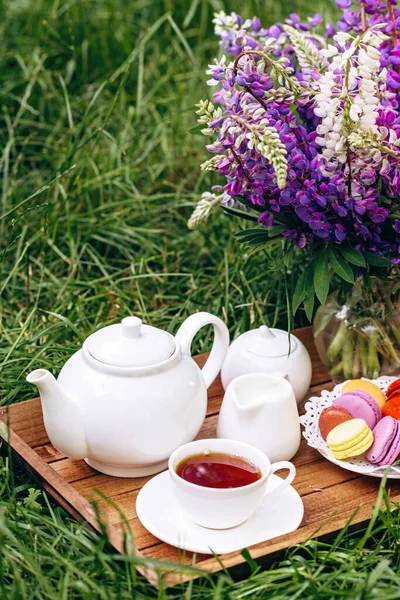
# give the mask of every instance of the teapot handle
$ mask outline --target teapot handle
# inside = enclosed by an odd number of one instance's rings
[[[209,357],[201,371],[207,388],[210,386],[217,376],[221,368],[229,346],[229,332],[224,322],[219,318],[207,312],[199,312],[188,317],[181,326],[176,334],[176,338],[179,342],[184,353],[191,355],[191,344],[194,337],[199,330],[204,326],[212,324],[214,329],[214,342]]]

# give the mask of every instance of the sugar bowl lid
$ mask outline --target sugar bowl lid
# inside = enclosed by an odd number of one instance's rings
[[[95,359],[105,364],[120,367],[144,367],[154,365],[167,359],[173,354],[176,347],[173,336],[164,331],[142,323],[140,318],[132,316],[123,319],[121,323],[108,326],[90,335],[86,341],[88,352]]]
[[[257,329],[249,331],[243,335],[243,341],[247,351],[264,357],[272,358],[287,355],[295,350],[297,346],[296,338],[292,335],[290,335],[290,346],[288,332],[279,329],[269,328],[264,325]]]

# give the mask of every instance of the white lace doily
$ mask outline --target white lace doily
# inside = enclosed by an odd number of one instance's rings
[[[304,427],[303,435],[307,441],[308,445],[318,450],[320,454],[333,463],[338,465],[343,468],[354,472],[380,478],[383,477],[386,467],[373,465],[362,456],[341,461],[334,458],[327,444],[323,439],[320,433],[318,425],[319,418],[322,411],[333,403],[334,399],[340,395],[345,382],[335,386],[333,391],[329,391],[323,390],[320,397],[311,397],[305,404],[305,414],[300,417],[300,422]],[[385,392],[389,386],[397,377],[382,376],[377,379],[371,380],[381,389]],[[392,479],[400,479],[400,466],[391,466],[388,477]]]

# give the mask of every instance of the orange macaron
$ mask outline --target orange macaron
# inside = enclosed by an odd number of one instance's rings
[[[383,416],[390,416],[400,421],[400,392],[392,393],[389,400],[386,403],[382,409]]]
[[[392,396],[396,395],[394,394],[400,393],[400,379],[396,379],[395,381],[391,383],[386,392],[386,396],[387,400],[390,400]]]

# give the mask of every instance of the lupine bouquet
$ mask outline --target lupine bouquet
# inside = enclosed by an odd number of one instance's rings
[[[213,156],[201,165],[201,170],[218,172],[225,180],[203,195],[188,224],[192,229],[206,219],[214,206],[220,203],[227,212],[255,222],[253,227],[237,233],[238,240],[256,247],[281,240],[284,254],[290,255],[296,247],[308,253],[309,261],[299,277],[292,300],[293,312],[303,303],[307,316],[311,318],[316,297],[322,305],[326,300],[332,275],[351,286],[359,276],[392,276],[400,264],[400,11],[395,0],[360,0],[354,8],[350,0],[336,0],[343,13],[337,25],[322,25],[322,17],[317,14],[304,23],[293,13],[285,23],[263,28],[258,18],[244,20],[237,14],[217,13],[213,22],[224,54],[208,69],[209,85],[216,88],[212,100],[199,101],[197,113],[202,132],[210,138],[207,149]]]

